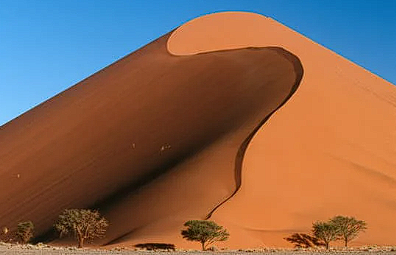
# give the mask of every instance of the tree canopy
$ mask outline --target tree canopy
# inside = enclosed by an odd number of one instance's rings
[[[322,222],[318,221],[318,222],[313,223],[312,230],[313,235],[318,239],[324,242],[327,250],[328,248],[329,250],[329,245],[331,241],[334,241],[338,239],[339,233],[337,226],[336,226],[330,222]]]
[[[78,246],[79,248],[83,247],[84,241],[87,239],[92,239],[104,237],[106,230],[108,226],[108,222],[105,218],[101,216],[99,212],[86,209],[66,209],[59,217],[58,221],[54,226],[60,233],[61,237],[63,235],[74,234],[74,235],[78,241]]]
[[[33,230],[34,232],[34,225],[31,221],[27,221],[25,222],[20,222],[19,224],[18,222],[16,235],[20,238],[23,243],[28,243],[33,236],[34,235]],[[8,230],[7,231],[8,233]]]
[[[344,244],[346,248],[348,246],[348,242],[356,238],[360,232],[364,231],[367,227],[367,223],[365,221],[361,220],[357,220],[357,219],[353,217],[343,216],[338,215],[330,219],[330,223],[336,226],[338,230],[338,234],[340,238],[344,240]]]
[[[225,241],[229,238],[229,234],[226,229],[212,221],[202,220],[190,220],[183,225],[188,228],[184,230],[183,229],[181,233],[184,238],[190,241],[196,241],[201,243],[202,250],[206,250],[209,245],[215,242],[220,241]]]

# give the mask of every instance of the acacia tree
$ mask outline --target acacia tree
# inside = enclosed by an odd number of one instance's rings
[[[34,235],[33,230],[34,232],[34,225],[31,221],[27,221],[25,222],[20,222],[19,224],[18,222],[16,235],[21,239],[23,243],[28,243],[33,236]],[[8,233],[8,230],[7,231]]]
[[[338,226],[336,226],[330,222],[315,222],[312,227],[312,231],[314,236],[325,243],[326,250],[327,249],[329,249],[329,245],[331,241],[334,241],[338,239],[339,235],[339,231],[337,227]]]
[[[78,247],[82,248],[85,240],[99,238],[104,237],[106,230],[108,226],[108,222],[105,218],[101,216],[99,212],[86,209],[66,209],[59,217],[58,221],[54,226],[60,233],[61,238],[64,235],[73,234],[78,242]]]
[[[217,241],[225,241],[229,238],[229,234],[226,229],[212,221],[200,220],[190,220],[183,225],[188,228],[181,231],[182,237],[190,241],[197,241],[201,243],[202,249],[204,251],[206,250],[208,245],[212,244]]]
[[[367,223],[362,220],[358,220],[354,217],[340,216],[341,215],[333,217],[334,218],[330,219],[330,223],[336,226],[338,230],[338,234],[340,238],[344,240],[344,244],[346,248],[348,246],[348,242],[352,240],[357,237],[359,233],[367,229]]]

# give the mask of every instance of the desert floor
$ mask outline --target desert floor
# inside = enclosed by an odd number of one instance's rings
[[[124,255],[183,255],[211,255],[216,254],[225,255],[248,254],[275,254],[279,255],[304,254],[308,255],[311,254],[359,254],[363,255],[368,254],[396,254],[396,247],[381,247],[375,246],[367,247],[363,247],[353,250],[332,250],[328,251],[322,250],[311,251],[313,250],[281,249],[255,250],[235,250],[219,251],[215,252],[207,251],[206,252],[189,250],[177,251],[154,251],[136,250],[120,249],[106,250],[83,248],[85,249],[78,249],[74,247],[54,247],[46,245],[19,245],[3,243],[0,243],[0,254],[14,255],[59,255],[80,254],[97,255],[106,254],[117,255],[115,254]]]

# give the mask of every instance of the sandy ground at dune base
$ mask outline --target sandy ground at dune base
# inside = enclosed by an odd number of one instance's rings
[[[202,254],[220,254],[224,255],[247,254],[323,254],[375,254],[379,253],[382,254],[396,254],[396,246],[367,246],[355,248],[345,249],[338,248],[336,249],[333,248],[327,251],[323,249],[258,249],[230,250],[223,250],[214,252],[212,251],[182,250],[170,251],[159,250],[155,251],[140,250],[121,248],[115,248],[111,250],[105,249],[99,249],[85,248],[79,249],[75,247],[58,247],[46,245],[21,245],[4,243],[0,243],[0,254],[5,254],[10,255],[14,254],[27,255],[34,255],[38,254],[43,255],[84,254],[92,255],[101,254],[140,255],[147,255],[154,254],[158,255],[167,254],[177,255],[182,254],[189,255]]]

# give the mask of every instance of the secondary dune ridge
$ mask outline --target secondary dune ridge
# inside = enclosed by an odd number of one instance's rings
[[[73,207],[97,207],[111,223],[106,238],[96,243],[112,246],[131,246],[137,243],[157,242],[172,243],[182,247],[199,247],[181,239],[180,230],[185,220],[210,217],[230,230],[231,238],[223,245],[233,248],[273,246],[291,246],[283,238],[294,232],[308,232],[313,221],[326,219],[336,214],[354,215],[369,222],[369,230],[352,244],[392,244],[392,234],[396,226],[390,221],[395,213],[396,143],[396,90],[394,86],[271,19],[257,14],[236,12],[228,12],[204,16],[193,20],[106,68],[0,128],[0,208],[1,224],[9,227],[21,220],[34,220],[42,241],[51,240],[51,225],[61,210]]]

